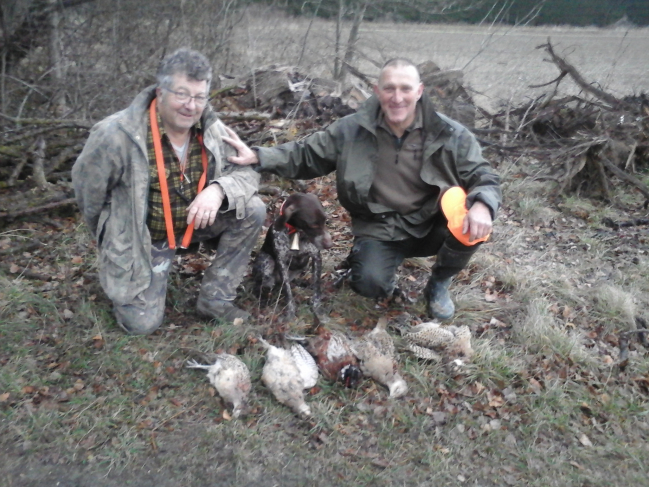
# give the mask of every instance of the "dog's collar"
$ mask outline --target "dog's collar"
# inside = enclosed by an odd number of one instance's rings
[[[297,233],[297,228],[287,222],[285,223],[285,227],[288,231],[288,234],[291,235],[295,233]],[[286,202],[286,199],[282,204],[280,208],[280,216],[284,216],[284,206]]]

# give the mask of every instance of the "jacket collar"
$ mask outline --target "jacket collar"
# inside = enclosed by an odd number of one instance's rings
[[[436,138],[443,133],[450,134],[452,130],[451,126],[438,115],[436,111],[433,103],[425,93],[418,103],[422,110],[423,120],[423,131],[434,138]],[[381,109],[379,101],[376,95],[372,95],[361,107],[357,113],[359,124],[375,135],[378,126]]]

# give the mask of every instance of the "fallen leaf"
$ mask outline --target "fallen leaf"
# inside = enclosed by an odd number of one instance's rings
[[[489,402],[489,406],[496,408],[501,407],[505,404],[505,400],[500,391],[493,390],[487,392],[487,397]]]
[[[236,326],[241,326],[243,323],[243,319],[239,317],[238,317],[233,320],[233,325]]]
[[[542,389],[540,382],[533,378],[529,378],[530,387],[532,388],[534,392],[538,394]]]
[[[222,413],[223,420],[224,419],[229,421],[233,418],[232,417],[228,412],[228,411],[224,409]]]
[[[75,256],[71,259],[71,263],[76,264],[82,264],[83,262],[83,258],[80,256]]]
[[[587,447],[592,447],[593,445],[590,439],[584,434],[582,434],[579,438],[580,443],[584,446]]]
[[[74,313],[70,310],[69,309],[65,309],[63,312],[63,315],[64,319],[70,319],[74,317]]]
[[[569,461],[569,464],[580,470],[584,470],[584,467],[577,463],[578,462],[573,461]]]
[[[0,403],[3,403],[7,401],[10,396],[10,393],[7,392],[7,393],[0,394]]]
[[[388,468],[390,465],[388,461],[384,459],[380,458],[377,458],[372,460],[372,465],[382,468]]]
[[[492,317],[489,323],[490,326],[493,326],[501,328],[506,328],[508,325],[494,317]]]
[[[20,272],[20,267],[15,264],[12,264],[9,269],[10,273],[15,274],[19,272]]]

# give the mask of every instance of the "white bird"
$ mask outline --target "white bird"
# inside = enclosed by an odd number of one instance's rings
[[[434,321],[419,324],[411,328],[407,331],[402,331],[402,336],[406,342],[408,348],[412,351],[414,355],[420,358],[442,361],[443,356],[452,361],[458,357],[468,358],[473,354],[473,350],[471,346],[471,332],[468,326],[464,325],[460,326],[441,326],[441,324]]]
[[[266,360],[262,372],[262,381],[279,402],[289,407],[302,418],[311,417],[311,411],[304,398],[304,390],[313,387],[317,380],[318,370],[314,360],[301,345],[296,344],[289,350],[271,345],[262,338],[258,338],[266,350]]]
[[[378,322],[374,329],[359,339],[355,340],[352,345],[355,353],[360,361],[360,367],[362,372],[388,388],[390,392],[390,397],[400,397],[406,394],[408,390],[407,384],[397,370],[397,363],[394,343],[392,338],[386,330],[387,320],[383,316]]]
[[[188,368],[194,368],[207,369],[207,377],[210,382],[215,388],[220,396],[228,405],[232,405],[232,416],[237,419],[247,406],[248,396],[251,389],[250,373],[247,367],[240,359],[233,355],[222,353],[224,354],[217,354],[214,364],[210,365],[204,365],[200,364],[194,360],[190,360],[186,363]]]

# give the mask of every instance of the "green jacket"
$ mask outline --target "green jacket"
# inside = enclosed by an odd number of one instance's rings
[[[146,146],[149,110],[149,106],[155,95],[155,87],[149,87],[137,96],[129,107],[102,120],[93,127],[82,152],[73,166],[72,177],[76,199],[86,222],[97,241],[99,252],[99,274],[101,285],[110,299],[120,305],[127,304],[150,285],[152,271],[150,253],[151,238],[146,224],[149,184],[149,163]],[[259,175],[249,168],[228,163],[226,157],[234,154],[234,149],[222,141],[222,136],[226,136],[225,127],[208,105],[203,113],[202,122],[204,143],[208,156],[208,182],[217,182],[223,187],[229,205],[226,211],[235,211],[238,219],[244,218],[246,203],[258,190]]]
[[[336,171],[338,199],[351,215],[353,235],[369,237],[384,241],[402,240],[411,236],[423,237],[430,231],[439,208],[439,200],[444,191],[453,186],[461,186],[468,192],[467,207],[471,206],[477,198],[489,207],[494,219],[501,202],[500,178],[482,156],[480,147],[472,133],[462,125],[436,112],[429,98],[423,96],[420,102],[422,108],[424,137],[422,180],[436,188],[431,188],[431,198],[417,211],[403,216],[388,207],[367,201],[374,176],[378,150],[376,135],[380,106],[378,99],[374,95],[354,114],[344,117],[327,128],[300,141],[287,143],[273,148],[257,148],[260,165],[256,170],[270,172],[292,179],[310,179]]]

